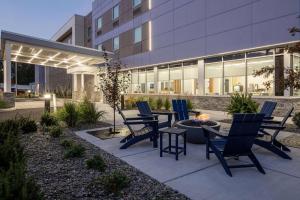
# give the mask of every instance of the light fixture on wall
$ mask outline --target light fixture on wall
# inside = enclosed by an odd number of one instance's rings
[[[152,21],[149,21],[149,35],[148,33],[149,37],[149,51],[152,51]]]

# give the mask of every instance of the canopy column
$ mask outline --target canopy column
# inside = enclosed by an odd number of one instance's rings
[[[85,89],[84,84],[85,86],[84,82],[85,84],[84,75],[85,74],[81,74],[81,91],[83,92]]]
[[[11,92],[11,44],[8,42],[7,41],[5,45],[4,60],[4,88],[4,92]]]

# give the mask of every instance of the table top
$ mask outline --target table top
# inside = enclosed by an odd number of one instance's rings
[[[161,130],[161,132],[165,133],[178,134],[182,134],[186,132],[186,129],[175,128],[173,127],[174,128],[169,128]]]

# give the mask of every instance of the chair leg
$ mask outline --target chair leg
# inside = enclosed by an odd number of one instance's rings
[[[209,146],[209,141],[207,138],[206,147],[206,159],[209,160],[210,159]]]
[[[291,152],[291,150],[286,146],[277,140],[275,139],[273,142],[273,144],[284,151]]]
[[[211,144],[211,148],[219,160],[228,176],[232,177],[232,174],[229,168],[225,159],[219,150],[218,150],[212,145]]]
[[[248,156],[254,164],[259,171],[264,174],[265,174],[265,172],[263,168],[259,162],[256,157],[253,153],[252,151]]]
[[[270,142],[265,141],[257,139],[256,139],[254,143],[257,145],[262,147],[268,150],[285,159],[291,159],[289,160],[293,159],[284,152],[275,146]]]
[[[133,137],[133,134],[131,134],[127,136],[120,141],[120,143],[125,143],[125,142]]]

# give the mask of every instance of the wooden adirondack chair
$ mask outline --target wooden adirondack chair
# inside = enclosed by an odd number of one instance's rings
[[[159,120],[159,115],[164,115],[168,117],[167,121],[162,122],[158,122],[158,127],[159,129],[169,127],[173,126],[172,125],[172,120],[173,112],[167,112],[169,111],[163,112],[156,111],[154,112],[152,111],[147,101],[140,101],[136,103],[138,109],[140,114],[138,115],[146,117],[145,116],[149,117],[152,116],[155,120]]]
[[[255,156],[251,149],[254,143],[255,138],[256,138],[264,118],[264,114],[234,114],[232,124],[229,132],[227,136],[222,135],[222,134],[209,126],[203,125],[204,132],[207,139],[206,148],[206,158],[209,159],[210,157],[210,153],[214,153],[217,157],[221,163],[226,173],[230,176],[233,176],[229,168],[235,168],[256,167],[261,173],[265,174],[264,170]],[[240,156],[248,156],[253,164],[229,165],[225,159],[227,157],[233,157],[235,158]],[[216,139],[211,139],[210,134],[213,134],[220,137]]]
[[[254,143],[278,155],[283,158],[288,159],[292,159],[292,158],[284,152],[290,152],[290,149],[283,144],[279,142],[276,138],[282,129],[284,129],[285,124],[289,117],[293,116],[291,115],[295,107],[291,107],[287,112],[282,121],[264,120],[262,125],[267,124],[273,127],[271,128],[276,131],[272,133],[273,134],[269,133],[268,128],[262,128],[260,131],[261,134],[257,135],[259,136],[255,141]],[[270,140],[264,140],[261,138],[266,136],[270,138]]]
[[[188,110],[187,105],[187,101],[184,99],[173,99],[172,102],[173,111],[175,112],[175,121],[178,121],[185,120],[189,119],[189,113],[192,113],[196,115],[201,113],[200,112],[191,110]]]
[[[121,149],[125,149],[132,145],[137,143],[143,140],[148,139],[153,142],[153,147],[156,148],[158,147],[158,121],[153,119],[154,118],[150,116],[130,118],[126,118],[120,108],[118,108],[118,111],[124,121],[124,123],[128,128],[130,132],[130,134],[121,140],[120,143],[125,143],[119,148]],[[138,130],[134,130],[131,126],[132,125],[144,125],[144,127]]]
[[[265,114],[265,117],[263,118],[268,119],[273,119],[272,115],[276,107],[277,103],[278,102],[269,101],[265,101],[260,111],[261,114]]]

